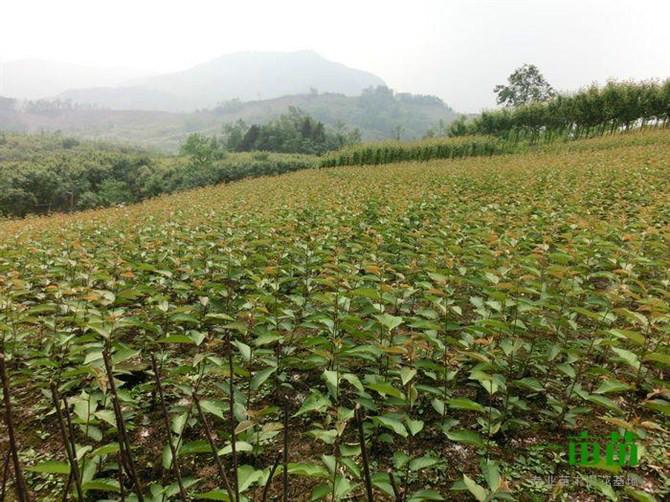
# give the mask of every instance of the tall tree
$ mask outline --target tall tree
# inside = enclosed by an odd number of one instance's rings
[[[521,67],[516,69],[508,78],[508,85],[498,85],[493,89],[497,96],[497,103],[507,106],[517,106],[534,102],[540,102],[547,101],[557,95],[553,88],[546,80],[536,65],[526,64]]]

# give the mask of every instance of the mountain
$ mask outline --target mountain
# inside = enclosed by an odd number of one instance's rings
[[[350,68],[342,64],[330,61],[311,51],[286,52],[243,52],[226,55],[182,71],[132,80],[121,86],[102,88],[89,88],[72,90],[62,93],[59,97],[83,104],[89,104],[118,110],[123,109],[177,111],[191,111],[202,108],[210,108],[226,100],[237,99],[244,101],[271,99],[287,95],[303,94],[315,89],[321,92],[342,94],[351,96],[360,94],[364,88],[385,85],[383,80],[371,73]]]
[[[221,134],[223,124],[244,120],[247,124],[267,122],[294,107],[299,108],[332,128],[358,128],[365,140],[392,138],[399,134],[404,139],[421,137],[442,120],[446,125],[458,116],[453,110],[436,97],[396,93],[384,87],[379,87],[373,90],[366,90],[359,97],[332,93],[313,93],[284,96],[279,98],[246,102],[232,100],[212,109],[185,113],[159,111],[82,108],[64,102],[21,104],[0,98],[0,130],[32,132],[59,130],[66,134],[88,139],[95,139],[140,145],[168,152],[176,151],[189,133]]]
[[[51,98],[69,89],[95,86],[97,87],[118,85],[131,79],[146,75],[146,72],[118,68],[114,69],[103,69],[74,64],[34,59],[26,59],[7,62],[0,62],[0,95],[21,99],[34,99]]]

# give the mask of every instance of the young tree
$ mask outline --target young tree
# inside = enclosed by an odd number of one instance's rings
[[[508,78],[508,85],[498,85],[493,89],[497,96],[497,103],[507,106],[517,106],[537,102],[547,101],[557,95],[556,92],[550,84],[549,84],[536,66],[531,64],[526,64],[521,67],[516,69]]]

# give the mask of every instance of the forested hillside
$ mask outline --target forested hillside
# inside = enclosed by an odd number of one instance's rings
[[[234,124],[241,120],[248,124],[264,124],[288,112],[290,108],[297,108],[339,132],[359,130],[364,140],[375,140],[395,138],[408,139],[422,137],[441,121],[446,126],[458,116],[450,107],[436,97],[397,93],[385,87],[367,89],[361,96],[349,96],[317,92],[283,97],[275,99],[244,102],[233,100],[226,101],[213,108],[189,113],[174,113],[158,111],[114,110],[79,105],[72,101],[40,101],[8,103],[4,112],[0,109],[0,128],[20,132],[59,131],[82,138],[132,144],[175,153],[188,135],[195,132],[208,135],[219,134],[224,124]]]

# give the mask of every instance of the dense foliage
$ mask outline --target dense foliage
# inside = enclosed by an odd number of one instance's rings
[[[450,131],[451,135],[478,134],[502,136],[509,138],[533,138],[559,136],[578,138],[604,134],[639,127],[666,125],[670,122],[670,79],[663,82],[611,82],[601,87],[594,85],[571,95],[558,95],[554,99],[486,112],[466,124],[452,124]]]
[[[82,141],[57,135],[23,135],[0,133],[0,216],[24,216],[28,214],[87,209],[135,202],[166,193],[240,179],[245,177],[278,174],[315,166],[315,160],[308,156],[260,153],[225,154],[210,139],[194,136],[184,144],[182,157],[164,156],[132,148]]]
[[[413,142],[393,141],[373,142],[350,146],[332,153],[324,157],[319,164],[323,167],[328,167],[350,165],[374,165],[405,161],[426,161],[437,159],[490,155],[512,152],[517,149],[515,145],[492,136],[467,136],[462,138],[430,138]]]
[[[61,499],[64,489],[87,500],[330,500],[538,500],[668,500],[670,390],[668,384],[670,325],[670,134],[659,131],[570,143],[553,152],[386,166],[385,170],[353,167],[315,170],[178,194],[131,207],[0,223],[0,330],[7,415],[14,434],[0,437],[2,450],[18,453],[7,490],[22,490],[18,478],[39,501]],[[638,444],[639,461],[636,467],[568,465],[567,442],[578,430],[600,437],[629,432]]]
[[[326,128],[322,122],[317,121],[297,108],[290,107],[289,112],[264,124],[258,124],[248,125],[241,120],[233,124],[224,125],[225,140],[224,144],[229,151],[247,152],[252,151],[268,151],[286,153],[321,154],[328,151],[335,150],[344,146],[360,142],[361,138],[359,130],[336,132]]]
[[[527,104],[547,101],[556,96],[556,92],[553,88],[546,80],[537,67],[538,66],[526,64],[516,70],[508,77],[508,81],[506,85],[497,85],[494,89],[497,103],[514,107]]]

